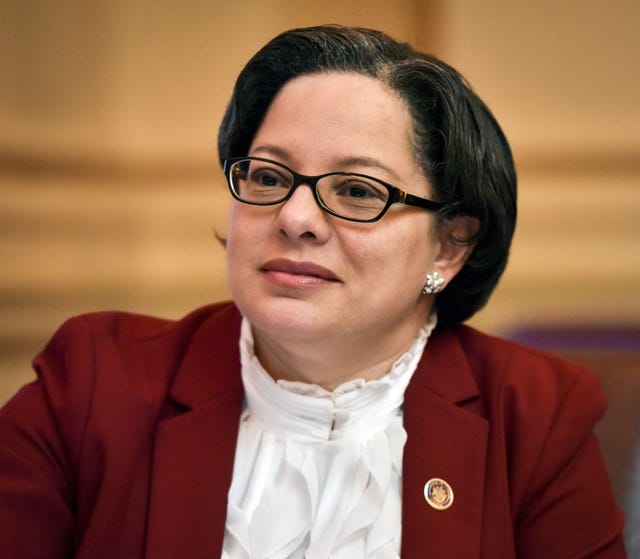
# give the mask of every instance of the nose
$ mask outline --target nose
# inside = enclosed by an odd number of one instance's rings
[[[301,239],[312,239],[319,243],[325,242],[331,234],[330,216],[320,208],[316,200],[311,186],[307,184],[300,184],[286,202],[280,206],[277,221],[280,233],[292,240]]]

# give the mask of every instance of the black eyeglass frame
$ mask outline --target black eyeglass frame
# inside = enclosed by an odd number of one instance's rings
[[[314,176],[300,174],[282,163],[266,158],[246,156],[247,157],[235,157],[224,160],[223,165],[224,173],[232,196],[240,202],[258,206],[268,206],[280,204],[286,202],[300,185],[305,184],[311,187],[316,202],[321,209],[338,218],[354,222],[369,223],[379,221],[392,205],[396,203],[417,207],[433,212],[437,212],[443,208],[444,204],[410,194],[397,187],[379,179],[365,174],[342,172],[331,172]],[[376,217],[365,219],[350,218],[339,214],[324,204],[318,193],[317,186],[318,181],[329,176],[353,176],[370,180],[385,187],[389,193],[389,197],[385,205]],[[253,202],[242,199],[235,190],[232,183],[231,170],[234,164],[243,161],[259,161],[271,164],[284,169],[292,175],[293,183],[286,195],[280,199],[268,202]]]

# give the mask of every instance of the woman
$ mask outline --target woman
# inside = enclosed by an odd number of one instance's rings
[[[149,558],[188,557],[385,557],[517,558],[623,557],[622,518],[614,503],[592,426],[604,411],[604,398],[593,375],[559,359],[482,334],[460,324],[484,305],[504,269],[515,222],[516,177],[508,144],[490,112],[452,68],[374,31],[328,26],[285,32],[260,50],[241,72],[219,134],[219,154],[234,199],[226,238],[228,278],[234,302],[203,308],[176,322],[118,313],[89,314],[66,323],[35,362],[40,377],[7,404],[0,419],[1,555],[9,557]]]

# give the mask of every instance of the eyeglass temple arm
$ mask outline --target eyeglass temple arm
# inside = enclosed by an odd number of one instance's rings
[[[445,205],[437,202],[436,202],[420,197],[409,194],[399,190],[398,195],[398,199],[397,201],[406,205],[410,205],[419,207],[427,209],[433,211],[439,211]]]

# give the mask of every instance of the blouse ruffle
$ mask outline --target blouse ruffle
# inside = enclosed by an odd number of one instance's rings
[[[231,486],[229,491],[226,527],[222,558],[227,559],[302,559],[399,558],[401,530],[401,487],[402,457],[406,436],[402,421],[402,404],[405,391],[436,321],[433,315],[421,330],[409,350],[396,361],[387,375],[374,381],[352,380],[330,392],[316,385],[272,379],[255,358],[250,324],[244,319],[241,332],[240,350],[246,405],[242,415]]]

